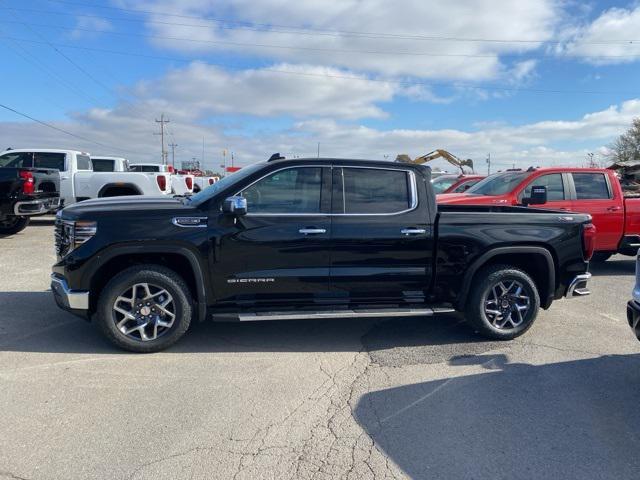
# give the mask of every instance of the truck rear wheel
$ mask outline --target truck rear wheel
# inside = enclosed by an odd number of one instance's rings
[[[30,221],[30,217],[18,216],[9,216],[4,219],[0,221],[0,235],[10,235],[18,233],[23,230],[27,227]]]
[[[476,331],[488,338],[500,340],[511,340],[525,333],[533,324],[537,316],[540,303],[539,294],[535,284],[528,274],[521,270],[507,265],[495,265],[483,269],[475,276],[465,311],[466,319]]]
[[[168,348],[182,337],[190,325],[192,314],[191,299],[189,289],[181,277],[170,269],[157,265],[142,265],[129,268],[116,275],[105,287],[100,295],[95,318],[98,326],[104,335],[115,345],[123,349],[139,353],[147,353],[159,351]]]

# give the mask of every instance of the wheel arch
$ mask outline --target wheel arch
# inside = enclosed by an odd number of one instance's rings
[[[464,310],[471,287],[476,276],[481,269],[490,265],[503,264],[518,268],[526,272],[533,280],[539,292],[541,307],[546,310],[552,303],[556,285],[556,269],[553,255],[547,248],[539,246],[513,246],[509,247],[499,247],[484,253],[469,266],[463,280],[462,285],[457,301],[457,310]]]
[[[161,246],[147,246],[143,248],[132,245],[132,247],[120,247],[101,255],[101,261],[85,274],[89,281],[90,287],[90,312],[95,312],[99,294],[111,278],[124,269],[136,265],[149,264],[162,266],[170,269],[182,277],[189,288],[195,304],[196,319],[200,321],[204,320],[206,316],[207,296],[207,278],[201,267],[199,259],[196,254],[187,248],[173,246],[169,248]]]
[[[142,192],[138,186],[134,184],[130,183],[122,183],[109,183],[101,187],[98,193],[98,198],[104,197],[106,192],[111,189],[115,189],[130,190],[137,193],[134,195],[142,195]]]

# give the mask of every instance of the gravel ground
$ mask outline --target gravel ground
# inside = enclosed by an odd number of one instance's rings
[[[527,479],[536,478],[591,479],[637,479],[640,468],[640,367],[640,346],[625,322],[625,307],[633,283],[634,259],[619,256],[593,269],[592,295],[584,299],[557,301],[524,337],[509,343],[486,342],[476,337],[458,317],[375,320],[345,320],[196,325],[180,343],[166,352],[148,355],[125,354],[105,343],[93,326],[57,309],[48,290],[50,264],[54,262],[51,219],[36,219],[26,231],[0,241],[0,478],[39,479],[75,479],[422,478]]]

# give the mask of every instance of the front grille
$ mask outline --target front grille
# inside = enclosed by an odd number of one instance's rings
[[[70,249],[73,230],[73,222],[65,221],[58,217],[56,217],[54,235],[56,255],[60,257],[64,256]]]

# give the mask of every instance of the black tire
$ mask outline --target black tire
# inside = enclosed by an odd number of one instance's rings
[[[12,235],[18,233],[23,230],[27,227],[30,221],[30,217],[18,216],[8,216],[4,220],[0,220],[0,235]]]
[[[135,353],[149,353],[163,350],[174,344],[185,334],[191,322],[192,314],[192,302],[190,292],[185,282],[177,273],[163,266],[149,264],[131,267],[123,271],[110,280],[100,294],[94,320],[104,336],[112,343],[118,347]],[[132,287],[138,284],[147,284],[169,293],[175,318],[171,326],[166,328],[161,327],[163,332],[154,339],[144,341],[132,337],[137,336],[142,337],[142,333],[138,331],[128,335],[119,329],[116,323],[125,317],[114,310],[118,298],[132,291]],[[138,324],[138,328],[142,328],[143,319],[133,320],[123,327],[134,327]],[[144,324],[153,332],[153,319]],[[132,309],[136,308],[132,302]],[[156,314],[156,322],[159,317]],[[117,305],[122,306],[122,302]]]
[[[521,270],[507,265],[495,265],[484,268],[477,273],[472,284],[465,310],[465,318],[474,329],[482,335],[488,338],[498,340],[511,340],[525,333],[533,324],[538,314],[540,303],[538,290],[534,282],[528,274]],[[504,297],[509,306],[491,300],[503,289],[498,285],[502,282],[507,287],[514,282],[511,292]],[[487,309],[500,309],[502,308],[515,314],[513,318],[517,325],[508,320],[503,321],[504,327],[500,327],[501,319],[505,319],[507,315],[492,315],[487,313]],[[516,309],[528,304],[528,309],[518,315]],[[515,295],[518,286],[522,288],[519,295]],[[521,299],[526,296],[527,300]]]
[[[601,252],[595,252],[590,260],[591,262],[596,263],[603,263],[607,261],[612,255],[611,253]]]

